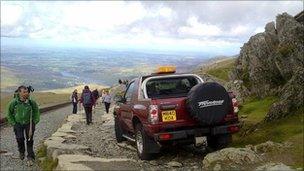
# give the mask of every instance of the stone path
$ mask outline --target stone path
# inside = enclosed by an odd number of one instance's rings
[[[48,154],[58,159],[58,163],[57,170],[123,170],[127,169],[129,170],[152,169],[162,170],[171,168],[188,169],[194,169],[201,168],[202,160],[204,153],[202,149],[194,149],[188,146],[176,149],[177,147],[170,149],[166,149],[156,160],[148,161],[143,161],[138,158],[134,144],[129,142],[117,143],[114,134],[114,121],[112,109],[109,114],[104,114],[104,107],[98,106],[94,112],[93,117],[93,125],[87,125],[85,123],[84,114],[74,115],[69,116],[66,123],[45,142],[48,147]]]

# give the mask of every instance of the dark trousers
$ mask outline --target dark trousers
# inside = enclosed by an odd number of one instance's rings
[[[85,105],[84,110],[85,108],[86,120],[87,124],[92,123],[92,106],[86,107]]]
[[[33,142],[34,144],[33,137],[35,129],[35,124],[32,124],[32,135],[30,138],[29,135],[30,124],[26,124],[24,125],[20,124],[16,124],[14,127],[14,130],[18,146],[18,150],[19,152],[24,154],[25,152],[25,142],[23,141],[26,141],[27,150],[28,156],[26,156],[30,159],[35,159],[35,156],[33,148]],[[25,131],[25,135],[24,137],[24,133]]]
[[[77,112],[77,103],[73,103],[73,114],[76,114]]]
[[[109,113],[110,104],[112,103],[110,103],[104,102],[106,110],[106,113]]]

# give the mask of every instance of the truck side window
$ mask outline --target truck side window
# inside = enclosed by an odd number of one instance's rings
[[[125,98],[127,102],[131,101],[132,95],[134,88],[134,82],[130,83],[130,84],[126,92],[125,97]]]

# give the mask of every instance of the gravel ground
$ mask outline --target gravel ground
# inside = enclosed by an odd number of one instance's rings
[[[96,157],[109,158],[125,158],[132,159],[136,160],[139,168],[148,169],[153,169],[159,170],[170,169],[174,168],[184,170],[196,170],[202,168],[202,161],[206,153],[203,149],[198,149],[191,146],[176,146],[169,149],[163,149],[162,153],[154,160],[150,161],[143,161],[138,158],[135,147],[135,144],[127,141],[119,144],[116,141],[114,133],[114,126],[107,124],[102,120],[102,116],[104,113],[104,109],[101,107],[97,107],[95,112],[93,115],[93,125],[87,125],[84,123],[77,123],[71,128],[76,131],[76,135],[77,139],[69,140],[65,143],[74,143],[88,146],[90,149],[86,151],[86,154]],[[104,115],[113,115],[111,113]]]
[[[7,153],[0,153],[1,161],[1,170],[40,170],[38,166],[35,164],[31,167],[26,167],[26,160],[22,161],[18,158],[19,153],[18,152],[17,145],[14,134],[12,126],[5,126],[1,127],[0,148],[1,151],[7,151]],[[56,110],[44,113],[41,116],[40,121],[36,127],[34,138],[34,150],[36,151],[38,146],[42,143],[44,139],[51,136],[51,134],[55,132],[63,123],[66,116],[71,113],[72,109],[71,105],[63,108]]]

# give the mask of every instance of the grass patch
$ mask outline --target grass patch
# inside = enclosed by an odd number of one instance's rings
[[[18,85],[19,83],[20,85],[20,79],[18,78],[16,73],[12,70],[6,67],[2,66],[1,67],[1,79],[0,77],[1,83],[1,89],[5,89],[9,87],[13,87]]]
[[[294,146],[290,151],[286,152],[291,154],[291,157],[294,162],[293,166],[295,169],[300,167],[303,168],[304,168],[304,158],[303,141],[304,137],[303,136],[303,131],[302,133],[295,135],[288,140],[294,144]]]
[[[32,98],[35,99],[40,106],[46,105],[59,103],[64,102],[66,102],[70,100],[69,97],[70,99],[70,94],[63,94],[47,93],[35,92],[32,94]]]
[[[53,170],[57,167],[58,162],[57,158],[56,160],[51,159],[53,158],[47,157],[46,158],[46,159],[42,161],[39,165],[42,170],[44,171],[48,171]]]
[[[44,171],[48,171],[53,170],[55,169],[58,163],[58,159],[54,160],[50,157],[47,156],[47,147],[44,145],[43,145],[39,147],[37,151],[37,158],[44,158],[44,160],[41,160],[38,164],[40,168]]]
[[[256,131],[252,132],[252,133],[242,137],[241,135],[242,131],[239,132],[241,133],[234,134],[233,146],[244,146],[248,144],[257,144],[262,143],[267,141],[282,142],[286,141],[291,138],[300,134],[303,134],[303,115],[304,114],[299,111],[294,114],[276,121],[271,122],[267,123],[264,123],[258,126]]]
[[[207,70],[206,73],[213,76],[217,78],[225,81],[229,81],[229,76],[230,70],[231,72],[234,66],[235,59],[231,59],[226,61],[225,61],[214,64],[213,64],[212,68]]]
[[[46,157],[47,155],[47,147],[44,145],[43,145],[39,147],[37,151],[37,156],[36,154],[37,158]]]
[[[263,120],[265,116],[269,110],[270,106],[279,98],[276,97],[267,97],[263,99],[252,98],[248,100],[242,105],[240,107],[239,116],[243,115],[247,115],[246,122],[246,124],[253,125],[251,124],[255,124]]]
[[[229,81],[229,76],[230,70],[231,72],[234,67],[234,64],[236,59],[234,58],[230,59],[228,59],[216,62],[209,65],[203,67],[198,70],[194,71],[195,74],[202,75],[207,74],[212,76],[223,81]]]
[[[304,113],[304,107],[299,110],[285,118],[271,122],[266,123],[262,123],[257,127],[255,131],[244,136],[241,135],[244,133],[245,128],[242,128],[240,132],[233,135],[233,141],[231,146],[238,147],[244,147],[245,145],[252,144],[254,145],[269,141],[277,142],[282,143],[287,141],[293,143],[292,147],[287,149],[283,149],[283,153],[277,152],[272,152],[271,154],[267,154],[272,158],[275,158],[279,161],[292,166],[296,168],[301,167],[303,168],[303,131],[304,117],[303,119]],[[248,119],[251,119],[255,122],[255,116]],[[249,122],[251,121],[245,121],[245,124]],[[252,110],[253,113],[256,110]]]

